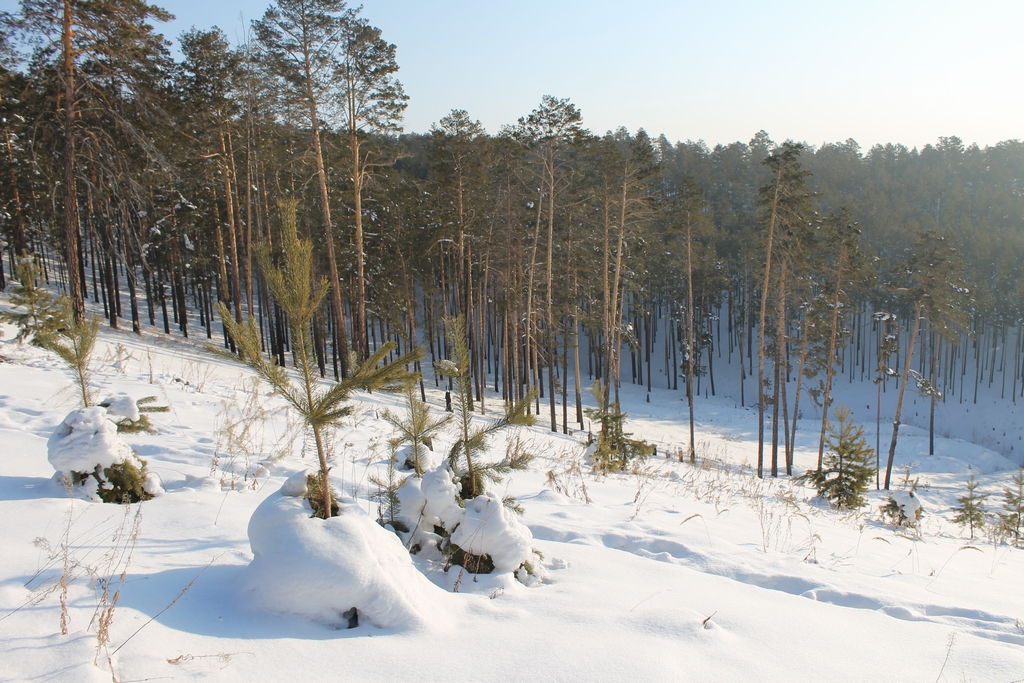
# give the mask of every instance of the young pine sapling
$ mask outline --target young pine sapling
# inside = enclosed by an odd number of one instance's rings
[[[970,530],[970,539],[974,540],[975,528],[983,528],[988,514],[984,504],[989,494],[981,494],[977,492],[978,484],[972,474],[967,484],[967,494],[957,497],[957,504],[953,509],[954,513],[953,522]]]
[[[263,357],[261,331],[256,318],[250,317],[245,323],[237,323],[225,305],[219,304],[218,310],[229,335],[234,339],[241,360],[251,368],[293,407],[313,434],[319,463],[319,485],[316,492],[307,491],[317,517],[330,518],[336,508],[331,493],[326,438],[327,430],[352,413],[353,409],[349,402],[353,393],[360,390],[395,391],[409,384],[413,378],[405,368],[419,358],[419,349],[405,354],[386,365],[380,365],[395,347],[393,342],[382,344],[364,363],[350,369],[350,374],[332,385],[321,387],[313,343],[312,322],[328,291],[326,279],[314,281],[312,277],[312,243],[297,238],[297,200],[291,199],[280,203],[283,226],[283,252],[280,266],[275,266],[267,244],[260,244],[255,250],[258,264],[278,305],[289,321],[294,361],[299,380],[294,382],[287,370]]]
[[[469,350],[462,316],[456,317],[444,317],[444,324],[454,344],[454,360],[441,360],[436,363],[437,370],[454,380],[455,409],[458,438],[449,453],[449,460],[452,470],[459,478],[461,485],[461,496],[466,501],[484,492],[486,481],[497,482],[510,471],[526,469],[533,456],[520,449],[498,462],[484,464],[479,457],[486,451],[488,437],[512,426],[525,426],[533,424],[533,416],[527,413],[532,394],[517,402],[506,403],[504,416],[489,424],[478,427],[472,427],[473,408]]]
[[[451,414],[444,414],[435,418],[431,418],[429,405],[418,399],[415,393],[415,384],[411,383],[406,388],[408,412],[404,418],[386,410],[381,416],[398,431],[397,445],[409,444],[411,451],[404,464],[404,469],[413,469],[416,477],[422,477],[426,468],[427,450],[433,451],[433,437],[455,417]]]
[[[1003,510],[999,515],[999,524],[1002,531],[1008,537],[1012,539],[1013,544],[1019,546],[1022,542],[1022,527],[1024,527],[1024,469],[1020,469],[1017,474],[1012,477],[1012,485],[1004,487],[1004,501]]]

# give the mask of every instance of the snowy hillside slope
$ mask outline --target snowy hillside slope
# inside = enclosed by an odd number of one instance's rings
[[[751,476],[756,454],[756,410],[741,407],[724,379],[717,394],[697,403],[699,465],[664,458],[685,444],[685,402],[673,391],[622,386],[629,431],[658,445],[658,455],[633,472],[595,478],[583,459],[585,433],[551,434],[542,423],[517,433],[537,456],[529,472],[514,473],[496,492],[517,496],[546,569],[544,582],[528,588],[507,575],[477,577],[415,559],[418,568],[444,595],[445,618],[385,630],[368,624],[344,630],[266,608],[289,600],[280,583],[248,581],[247,567],[253,557],[246,530],[253,513],[291,474],[315,464],[284,405],[244,369],[179,339],[104,330],[95,357],[95,376],[102,395],[155,396],[172,410],[151,416],[158,433],[124,437],[162,481],[167,494],[141,504],[137,538],[131,543],[136,510],[68,498],[46,459],[46,440],[73,406],[68,374],[54,356],[28,346],[0,343],[0,545],[0,681],[108,681],[161,680],[476,681],[1019,681],[1024,677],[1024,551],[992,543],[982,534],[972,543],[951,520],[950,508],[972,472],[997,506],[1016,463],[982,446],[940,437],[936,456],[927,456],[927,432],[914,425],[901,432],[897,464],[911,463],[926,511],[919,534],[884,526],[876,510],[885,497],[872,491],[872,508],[853,515],[829,510],[805,488]],[[334,438],[334,477],[363,510],[376,516],[369,476],[383,467],[391,428],[377,417],[384,408],[402,411],[400,396],[360,395],[356,415]],[[120,589],[106,649],[97,654],[94,614],[104,579]],[[858,392],[845,386],[835,403],[847,402],[874,442],[873,384]],[[797,471],[816,459],[816,424],[809,410],[798,434]],[[68,636],[60,635],[60,579],[67,565]],[[443,392],[428,382],[428,403],[443,411]],[[225,427],[232,419],[236,444],[247,443],[252,455],[226,442]],[[962,429],[971,419],[966,411],[943,417]],[[435,455],[446,451],[455,436],[435,439]],[[500,458],[509,435],[494,442],[491,457]],[[488,406],[493,420],[499,397],[490,394]],[[239,415],[254,417],[247,431]]]

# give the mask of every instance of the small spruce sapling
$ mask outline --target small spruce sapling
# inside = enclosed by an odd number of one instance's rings
[[[999,515],[999,523],[1001,531],[1008,537],[1012,539],[1013,544],[1018,546],[1022,545],[1022,527],[1024,527],[1024,467],[1012,478],[1012,485],[1004,487],[1004,499],[1003,510]]]
[[[975,529],[984,527],[987,515],[987,511],[984,504],[989,494],[977,493],[978,484],[972,474],[967,484],[967,494],[957,497],[957,504],[953,509],[954,513],[953,522],[964,528],[968,528],[970,532],[970,539],[973,540]]]
[[[619,402],[609,402],[607,408],[603,408],[604,388],[598,379],[590,389],[599,407],[585,410],[588,417],[599,422],[600,430],[596,437],[596,448],[593,455],[593,466],[595,470],[604,472],[625,470],[632,461],[653,455],[655,446],[644,441],[630,438],[633,434],[624,432],[623,425],[628,414],[621,412]]]
[[[844,406],[838,406],[833,413],[837,423],[829,422],[825,453],[821,468],[808,471],[798,481],[810,483],[817,491],[819,496],[828,500],[838,508],[852,510],[865,506],[868,502],[865,496],[875,472],[873,466],[874,451],[868,444],[862,427],[852,421],[850,411]]]
[[[349,404],[352,394],[359,390],[396,391],[414,380],[405,368],[420,358],[419,349],[407,353],[388,364],[381,366],[396,345],[392,342],[383,343],[364,363],[351,369],[350,374],[331,386],[322,387],[313,346],[312,319],[321,306],[328,291],[325,278],[315,282],[312,277],[312,243],[297,237],[297,200],[291,199],[280,203],[283,226],[283,251],[280,267],[274,265],[269,248],[265,243],[255,248],[257,261],[273,296],[289,321],[295,367],[299,381],[294,383],[286,369],[262,357],[262,332],[256,318],[251,317],[244,323],[236,323],[229,309],[221,303],[217,309],[228,333],[235,341],[241,360],[251,368],[295,409],[314,436],[319,466],[319,485],[306,487],[315,516],[326,519],[334,515],[338,508],[333,498],[329,481],[328,447],[325,441],[328,429],[351,414],[354,409]],[[208,347],[213,352],[224,355],[218,348]]]

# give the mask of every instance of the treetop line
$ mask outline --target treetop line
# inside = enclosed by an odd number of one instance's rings
[[[694,458],[693,405],[702,387],[714,394],[714,355],[738,351],[741,403],[759,406],[758,474],[790,472],[803,393],[822,406],[819,469],[826,439],[832,384],[843,370],[899,387],[884,484],[888,489],[906,385],[912,379],[933,408],[953,391],[964,397],[968,355],[975,358],[975,386],[999,373],[1012,401],[1024,390],[1021,378],[1024,241],[1024,144],[1015,140],[980,149],[951,136],[919,150],[891,144],[864,151],[852,140],[818,147],[772,141],[763,130],[746,143],[710,146],[619,129],[600,136],[585,130],[581,113],[569,100],[545,96],[535,110],[492,136],[464,110],[454,110],[421,135],[400,132],[407,99],[399,79],[394,45],[341,0],[277,0],[235,49],[217,27],[182,34],[180,62],[151,24],[168,13],[138,0],[25,0],[0,33],[0,116],[4,128],[2,229],[10,277],[20,256],[38,256],[42,279],[67,291],[78,321],[91,297],[113,328],[128,320],[137,333],[147,324],[213,338],[219,315],[225,349],[240,350],[230,332],[253,320],[263,354],[284,367],[299,349],[320,375],[343,381],[390,341],[393,360],[423,345],[433,361],[451,357],[453,340],[442,320],[458,321],[467,351],[463,396],[472,410],[486,411],[488,383],[507,401],[529,401],[538,416],[544,400],[551,430],[584,429],[582,375],[599,382],[598,413],[615,424],[624,359],[627,379],[652,387],[652,370],[664,365],[667,389],[684,388],[690,409],[689,458]],[[280,267],[295,236],[311,244],[313,279],[326,279],[326,293],[297,334],[289,309],[268,284],[268,269]]]

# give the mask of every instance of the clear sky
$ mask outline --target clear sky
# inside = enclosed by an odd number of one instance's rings
[[[530,112],[545,94],[570,98],[582,111],[585,124],[598,134],[621,125],[677,140],[702,139],[711,144],[749,139],[763,128],[778,142],[790,138],[817,144],[854,138],[866,149],[875,143],[896,142],[919,147],[949,134],[982,145],[1024,136],[1024,91],[1019,74],[1024,63],[1024,2],[975,0],[758,0],[639,0],[612,2],[603,0],[364,0],[363,15],[398,47],[400,77],[410,98],[405,130],[421,132],[454,108],[464,108],[492,132]],[[263,15],[269,0],[152,0],[176,15],[176,21],[160,28],[171,39],[192,25],[204,29],[217,24],[235,41],[246,21]],[[0,7],[11,8],[13,0],[0,0]]]

